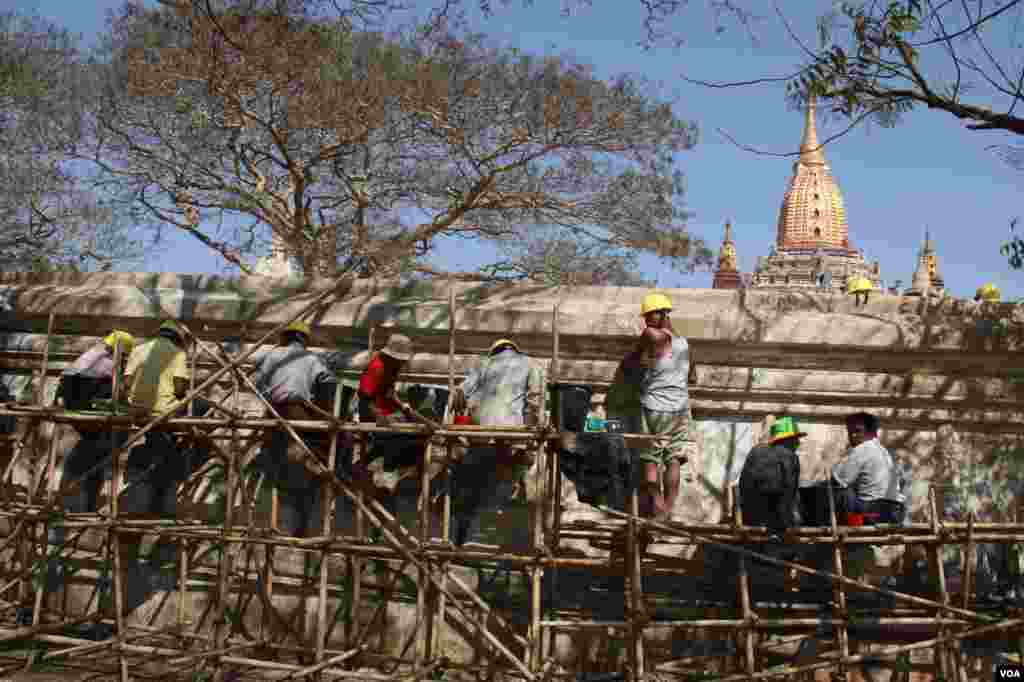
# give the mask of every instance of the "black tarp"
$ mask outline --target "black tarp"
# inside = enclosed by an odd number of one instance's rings
[[[607,506],[617,509],[625,509],[628,495],[631,489],[632,460],[630,451],[622,435],[605,433],[578,433],[562,440],[558,453],[562,473],[575,485],[580,502],[595,506]]]

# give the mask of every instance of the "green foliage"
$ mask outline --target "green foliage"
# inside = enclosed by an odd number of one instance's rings
[[[1024,242],[1018,234],[1013,234],[1009,240],[1004,242],[1000,248],[1000,253],[1008,258],[1008,262],[1011,268],[1017,270],[1024,268]],[[1014,232],[1019,219],[1014,219],[1011,223],[1010,228],[1011,232]]]

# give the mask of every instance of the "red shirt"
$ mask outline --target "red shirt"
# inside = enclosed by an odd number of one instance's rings
[[[375,408],[380,414],[389,415],[400,409],[398,403],[387,396],[394,386],[397,378],[397,373],[395,369],[386,367],[379,354],[374,354],[367,368],[359,379],[359,391],[360,395],[372,400]]]

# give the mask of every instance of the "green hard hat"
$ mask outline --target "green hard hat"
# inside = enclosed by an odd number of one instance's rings
[[[799,431],[798,425],[792,417],[786,416],[780,418],[773,423],[770,428],[770,433],[769,444],[774,444],[787,439],[807,436],[806,432]]]

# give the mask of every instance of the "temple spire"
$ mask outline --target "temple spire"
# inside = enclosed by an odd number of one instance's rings
[[[825,160],[817,136],[815,114],[816,116],[816,104],[815,97],[813,94],[809,96],[805,116],[805,127],[803,136],[800,147],[800,155],[799,162],[804,164],[825,165]]]
[[[714,274],[712,289],[741,289],[741,277],[737,269],[737,260],[735,248],[731,235],[731,221],[727,221],[725,225],[725,233],[718,259],[718,266]]]

